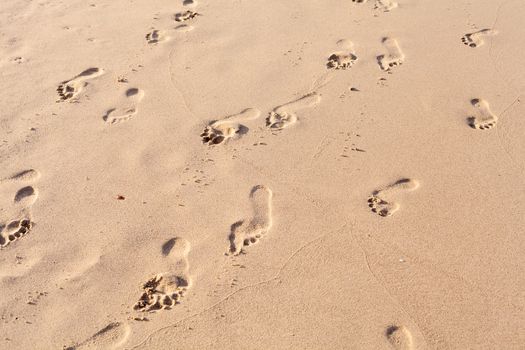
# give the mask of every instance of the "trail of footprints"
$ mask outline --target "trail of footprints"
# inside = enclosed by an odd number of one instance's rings
[[[162,253],[165,259],[165,270],[151,276],[141,286],[142,293],[133,307],[136,311],[151,312],[171,308],[178,304],[192,284],[189,272],[188,256],[191,244],[183,238],[176,237],[167,241],[162,247]],[[39,195],[32,185],[41,176],[36,170],[27,170],[0,181],[0,190],[12,193],[12,201],[2,213],[0,224],[0,245],[4,247],[30,232],[33,224],[29,210]],[[251,216],[232,224],[228,238],[229,243],[226,255],[234,256],[245,253],[245,248],[258,242],[272,228],[272,203],[273,191],[266,186],[260,185],[252,188],[249,197],[252,209]],[[249,124],[260,117],[261,110],[249,108],[240,112],[208,123],[200,136],[204,145],[218,145],[240,138],[249,132]],[[401,208],[400,200],[406,194],[419,188],[419,181],[403,178],[372,193],[367,202],[371,211],[383,217],[391,216]],[[265,118],[267,128],[271,131],[283,130],[297,123],[300,111],[312,108],[320,103],[321,97],[316,91],[276,107]],[[116,106],[108,109],[102,119],[109,124],[117,124],[132,119],[138,112],[138,105],[144,96],[144,91],[138,88],[128,88]],[[59,98],[57,102],[76,102],[90,82],[106,73],[101,68],[88,68],[74,77],[59,84],[57,91]],[[358,59],[353,43],[347,39],[337,41],[337,50],[327,56],[326,69],[346,70],[354,66]],[[381,41],[384,52],[376,57],[381,70],[388,72],[404,63],[405,55],[396,38],[384,37]],[[495,126],[498,119],[491,111],[487,101],[474,98],[471,102],[473,110],[472,116],[468,118],[468,124],[475,129],[486,130]],[[125,342],[130,332],[128,324],[112,323],[82,343],[69,348],[74,349],[94,344],[104,344],[117,337]],[[386,329],[385,336],[394,349],[406,350],[413,348],[412,336],[406,327],[393,325]],[[474,48],[483,45],[485,37],[497,35],[497,30],[484,29],[463,35],[461,40],[465,45]],[[178,31],[188,31],[194,28],[186,23],[202,15],[192,9],[173,14],[173,20],[181,24],[174,28]],[[169,40],[166,30],[153,29],[145,35],[146,43],[153,45]],[[376,0],[373,8],[387,12],[398,7],[398,3],[390,0]],[[193,0],[183,0],[183,6],[193,9],[198,3]],[[358,4],[367,3],[367,0],[351,0]]]

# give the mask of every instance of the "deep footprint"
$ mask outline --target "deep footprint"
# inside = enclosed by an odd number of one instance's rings
[[[250,198],[253,214],[252,218],[239,221],[233,224],[231,228],[231,232],[229,236],[230,245],[227,254],[230,255],[238,255],[243,251],[243,247],[257,243],[261,237],[269,231],[272,225],[272,199],[273,193],[267,186],[257,185],[251,191]]]
[[[266,120],[267,127],[273,130],[281,130],[286,128],[296,123],[298,119],[296,112],[313,107],[320,103],[321,97],[315,92],[304,96],[299,99],[285,104],[277,107],[270,113]]]
[[[138,108],[137,106],[144,96],[144,91],[140,89],[136,88],[131,88],[125,91],[122,103],[123,107],[113,108],[109,109],[103,117],[104,121],[109,124],[116,124],[127,121],[133,118],[138,112]]]
[[[399,326],[393,325],[388,327],[386,331],[386,335],[387,339],[391,345],[395,350],[409,350],[413,349],[413,342],[411,333],[403,326]]]
[[[391,216],[400,208],[399,204],[391,199],[393,197],[397,197],[403,192],[409,192],[415,190],[419,187],[419,183],[414,180],[405,178],[397,181],[383,189],[374,191],[368,200],[368,204],[372,211],[383,217]]]
[[[87,69],[71,79],[63,82],[58,86],[57,91],[59,98],[58,102],[72,100],[79,96],[83,89],[87,84],[87,80],[93,79],[103,74],[104,74],[104,70],[95,67]]]
[[[344,39],[337,42],[338,46],[343,50],[332,53],[328,58],[328,61],[326,65],[328,69],[344,70],[349,68],[353,66],[358,59],[354,52],[354,46],[352,42],[348,40]]]
[[[252,108],[248,108],[238,114],[229,116],[223,119],[211,122],[210,124],[206,126],[203,132],[200,136],[204,144],[213,145],[224,143],[230,139],[238,138],[247,133],[249,129],[241,123],[257,119],[261,113],[259,110]]]
[[[497,31],[492,29],[483,29],[481,30],[476,32],[465,34],[461,39],[464,45],[474,48],[478,47],[484,44],[484,42],[483,37],[488,36],[493,36],[497,34]]]
[[[472,99],[471,102],[472,106],[476,108],[475,116],[472,116],[467,119],[468,123],[471,127],[476,129],[485,130],[493,128],[497,124],[498,118],[490,109],[489,103],[482,99]]]
[[[136,311],[152,312],[164,309],[170,309],[179,303],[186,292],[191,286],[191,279],[188,273],[189,266],[187,257],[191,248],[190,244],[187,240],[177,237],[169,240],[162,245],[162,253],[167,259],[167,272],[158,273],[145,282],[142,287],[143,292],[137,303],[133,306]]]
[[[381,69],[385,71],[389,71],[393,68],[403,64],[405,59],[405,56],[400,47],[396,39],[386,37],[381,40],[388,54],[381,55],[376,58]]]

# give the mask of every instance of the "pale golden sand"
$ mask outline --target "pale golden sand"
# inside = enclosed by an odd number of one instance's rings
[[[0,301],[1,349],[524,349],[525,340],[525,237],[525,107],[522,102],[525,92],[525,2],[520,0],[314,0],[220,1],[194,0],[4,0],[0,2],[0,202]]]

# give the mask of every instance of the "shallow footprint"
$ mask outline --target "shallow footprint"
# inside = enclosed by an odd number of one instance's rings
[[[376,0],[376,2],[374,8],[374,9],[381,10],[385,12],[388,12],[392,10],[393,9],[398,7],[398,3],[390,0]]]
[[[471,103],[476,109],[476,115],[468,118],[468,123],[471,127],[476,129],[485,130],[489,129],[493,127],[497,124],[498,118],[496,115],[491,112],[489,104],[487,101],[480,99],[472,99]]]
[[[191,247],[189,242],[182,238],[176,237],[169,240],[163,244],[161,253],[167,258],[167,271],[155,275],[142,285],[143,292],[138,302],[134,305],[134,309],[139,311],[152,312],[163,309],[170,309],[177,304],[179,304],[187,289],[191,287],[191,279],[188,273],[189,269],[188,259],[187,258]]]
[[[296,100],[277,107],[270,113],[266,120],[266,124],[270,129],[277,130],[281,130],[290,126],[297,122],[298,119],[296,113],[298,111],[316,106],[321,100],[321,96],[314,92],[310,94],[304,96]]]
[[[342,70],[352,67],[357,60],[358,59],[354,52],[354,46],[352,42],[348,40],[344,39],[337,42],[338,46],[343,50],[332,53],[328,58],[328,61],[326,65],[328,69],[337,69],[335,70],[344,69]]]
[[[484,44],[484,42],[483,37],[488,36],[493,36],[497,34],[497,31],[492,29],[483,29],[481,30],[476,32],[465,34],[461,39],[462,42],[467,46],[474,48],[478,47]]]
[[[386,331],[386,336],[388,340],[392,347],[396,350],[409,350],[413,349],[413,342],[411,334],[406,327],[393,325],[388,327]]]
[[[381,69],[385,71],[388,71],[395,67],[400,65],[404,63],[405,56],[400,47],[396,39],[386,37],[381,40],[388,53],[385,55],[381,55],[377,57],[378,62]]]
[[[253,216],[252,218],[239,221],[233,224],[231,228],[231,232],[229,236],[230,245],[227,254],[230,255],[238,255],[243,251],[243,247],[257,243],[260,238],[269,231],[272,225],[272,200],[273,192],[267,187],[262,185],[258,185],[251,190],[250,199],[252,206]]]
[[[415,180],[404,178],[390,185],[383,189],[374,191],[368,200],[369,206],[373,212],[381,216],[385,217],[393,215],[398,210],[400,206],[397,202],[392,201],[391,198],[399,196],[403,192],[409,192],[419,188],[419,183]]]
[[[126,343],[131,333],[131,327],[127,323],[117,322],[112,322],[89,338],[80,343],[65,348],[65,350],[90,349],[118,349]]]
[[[162,31],[158,30],[154,30],[150,32],[145,36],[145,37],[148,44],[157,44],[157,43],[165,41],[169,39]]]
[[[144,95],[143,90],[136,88],[131,88],[125,91],[124,98],[125,102],[121,102],[124,107],[113,108],[109,109],[103,117],[104,121],[109,124],[115,124],[130,120],[132,118],[138,113],[138,109],[137,105],[142,99]]]
[[[248,108],[238,114],[229,116],[223,119],[211,122],[208,126],[206,126],[202,134],[200,135],[203,143],[211,145],[215,144],[219,144],[235,137],[238,138],[247,133],[249,129],[241,123],[248,121],[257,119],[261,113],[259,110],[252,108]]]
[[[104,70],[95,67],[87,69],[71,79],[63,82],[58,86],[57,91],[60,99],[56,102],[60,102],[74,99],[82,92],[83,88],[87,85],[87,81],[95,78],[103,74],[104,74]]]

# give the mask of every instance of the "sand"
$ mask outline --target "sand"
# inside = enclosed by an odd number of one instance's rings
[[[0,2],[0,241],[1,349],[524,349],[525,339],[525,249],[523,204],[525,200],[525,71],[522,60],[525,55],[525,2],[518,0],[331,0],[325,1],[89,0],[4,0]]]

